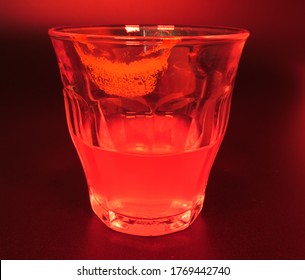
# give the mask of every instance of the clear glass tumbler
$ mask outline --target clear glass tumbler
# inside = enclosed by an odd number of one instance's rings
[[[50,29],[49,33],[57,56],[62,81],[68,127],[83,166],[87,180],[92,208],[98,217],[109,227],[117,231],[137,235],[150,236],[167,234],[187,228],[199,214],[203,205],[208,178],[214,160],[225,133],[229,114],[232,91],[238,65],[242,50],[249,33],[245,30],[232,28],[175,26],[170,25],[143,26],[139,25],[118,26],[63,27]]]

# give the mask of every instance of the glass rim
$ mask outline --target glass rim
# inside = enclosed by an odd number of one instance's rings
[[[121,42],[144,41],[146,42],[151,41],[153,42],[158,41],[162,41],[167,39],[183,41],[203,40],[208,41],[227,41],[246,40],[250,34],[248,30],[241,28],[222,26],[203,26],[181,25],[146,25],[98,25],[62,26],[50,28],[48,31],[49,37],[64,40],[70,40],[80,38],[85,39],[106,40]],[[189,31],[195,34],[177,35],[133,35],[132,32],[138,32],[143,29],[147,30],[170,31],[174,30],[181,31]],[[127,35],[102,34],[93,31],[121,31],[125,30]]]

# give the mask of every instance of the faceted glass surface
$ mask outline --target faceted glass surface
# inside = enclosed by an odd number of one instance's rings
[[[233,86],[241,53],[248,34],[246,30],[225,28],[167,26],[142,26],[134,25],[107,27],[99,26],[76,28],[56,28],[49,31],[57,56],[64,88],[63,92],[69,130],[85,171],[88,184],[91,204],[94,211],[106,225],[117,231],[138,235],[161,235],[181,230],[189,226],[199,214],[202,208],[209,173],[225,132],[228,120]]]

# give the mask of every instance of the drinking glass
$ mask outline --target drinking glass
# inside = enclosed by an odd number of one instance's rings
[[[185,229],[194,221],[202,209],[208,177],[214,160],[225,133],[229,115],[232,91],[238,65],[244,44],[249,34],[247,30],[224,27],[201,27],[162,25],[149,26],[133,25],[121,26],[96,26],[51,28],[49,32],[57,57],[62,81],[68,128],[82,164],[87,180],[91,205],[94,212],[107,226],[117,231],[134,235],[151,236],[167,234]]]

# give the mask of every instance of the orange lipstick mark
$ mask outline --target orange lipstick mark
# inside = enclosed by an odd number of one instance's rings
[[[135,59],[128,62],[117,59],[111,59],[105,56],[95,54],[96,50],[95,46],[86,40],[78,37],[74,44],[77,52],[82,62],[85,66],[93,83],[97,85],[99,89],[103,90],[106,94],[127,97],[143,96],[154,91],[158,77],[164,73],[168,66],[168,57],[169,59],[171,49],[177,44],[177,39],[163,39],[162,43],[149,48],[145,50],[146,45],[143,45],[143,51],[135,55]],[[128,58],[129,60],[131,55],[130,53]]]

